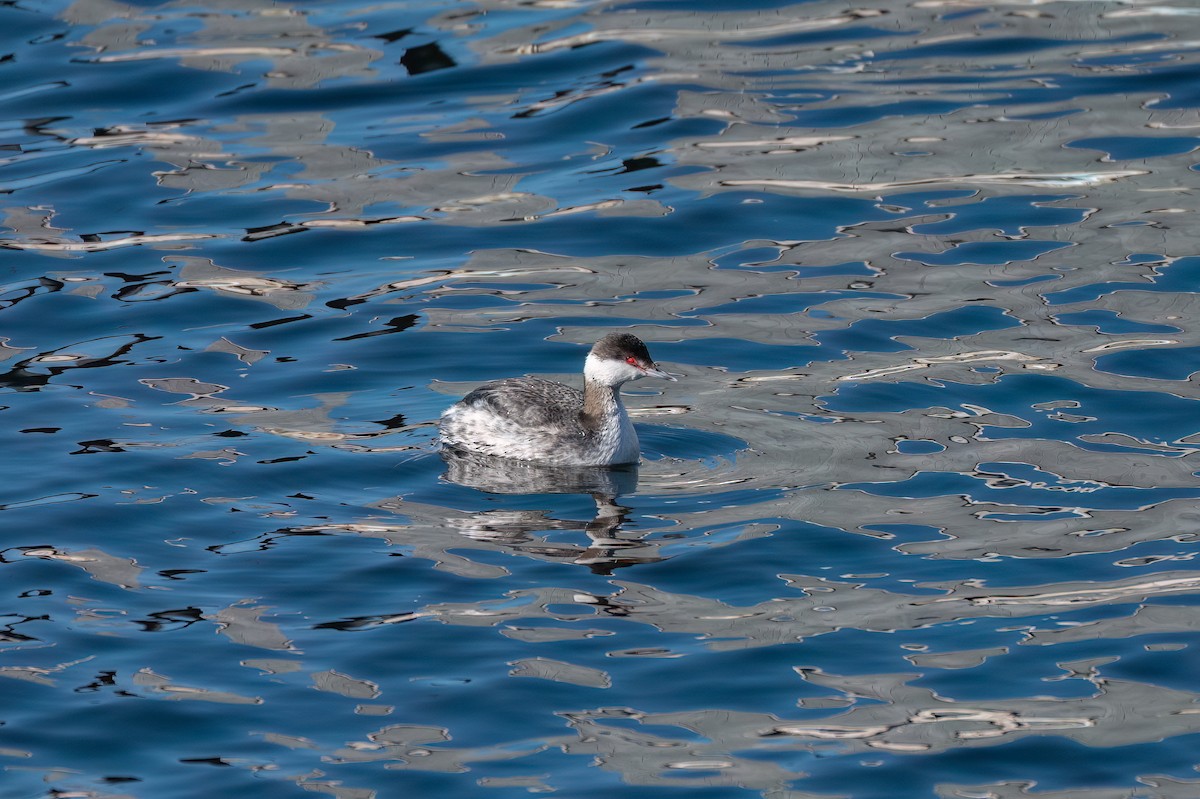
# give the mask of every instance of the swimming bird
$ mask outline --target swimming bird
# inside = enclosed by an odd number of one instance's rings
[[[620,387],[627,382],[649,376],[673,381],[677,378],[658,368],[641,339],[627,333],[611,333],[596,342],[585,360],[583,392],[560,383],[536,377],[510,378],[483,384],[442,413],[439,423],[442,444],[448,447],[495,456],[562,466],[606,466],[636,463],[640,456],[638,437],[620,396]]]

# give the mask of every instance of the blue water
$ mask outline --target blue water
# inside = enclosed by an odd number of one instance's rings
[[[1200,469],[1197,200],[1200,17],[1184,4],[898,4],[853,10],[832,2],[483,2],[132,4],[83,0],[0,5],[0,438],[0,796],[15,797],[529,796],[612,797],[1185,796],[1196,784],[1197,511]],[[575,382],[590,343],[613,328],[635,332],[679,382],[627,386],[644,453],[638,468],[567,472],[442,457],[433,421],[455,399],[485,379],[532,373]]]

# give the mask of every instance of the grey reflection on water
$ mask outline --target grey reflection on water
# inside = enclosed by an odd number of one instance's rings
[[[369,65],[384,56],[381,51],[345,41],[343,37],[313,25],[311,16],[289,6],[273,7],[252,1],[207,6],[203,10],[165,7],[152,9],[106,0],[78,0],[62,12],[63,21],[92,28],[79,41],[94,53],[81,59],[100,64],[160,60],[176,61],[192,69],[236,73],[241,63],[266,59],[271,67],[261,75],[273,87],[292,89],[307,88],[334,77],[370,78],[375,74]],[[192,31],[180,23],[176,47],[156,47],[154,40],[141,35],[148,29],[170,21],[182,23],[185,18],[196,18],[201,24]]]
[[[401,724],[385,726],[329,755],[331,764],[387,762],[392,769],[472,771],[497,760],[529,757],[548,750],[589,757],[602,768],[619,773],[631,785],[729,785],[774,792],[804,774],[773,763],[781,752],[800,753],[806,760],[843,754],[882,753],[913,754],[1009,743],[1026,736],[1053,733],[1092,747],[1119,747],[1195,733],[1200,727],[1198,715],[1189,711],[1200,698],[1195,692],[1173,690],[1142,682],[1106,679],[1099,671],[1103,658],[1062,664],[1065,679],[1085,680],[1096,687],[1090,696],[1066,699],[1035,697],[1001,700],[959,702],[909,684],[917,674],[838,675],[797,667],[801,679],[831,691],[830,696],[808,700],[813,707],[862,704],[818,721],[792,721],[768,714],[711,709],[656,714],[622,706],[561,713],[574,735],[508,741],[504,746],[455,747],[452,729]],[[673,726],[681,731],[675,738],[661,731]],[[825,796],[788,791],[787,796]],[[737,753],[755,752],[751,758]]]
[[[314,286],[276,278],[260,276],[253,273],[221,267],[206,259],[191,257],[178,257],[170,260],[181,264],[180,277],[173,285],[179,289],[202,289],[214,291],[226,296],[242,297],[262,300],[282,310],[294,310],[306,307],[315,297],[309,290]]]
[[[81,569],[97,581],[110,584],[129,590],[135,590],[141,587],[141,576],[143,569],[135,560],[111,555],[97,548],[70,551],[50,546],[22,546],[0,551],[0,563],[11,563],[20,558],[33,558],[64,563]]]
[[[587,566],[597,574],[610,574],[617,568],[659,560],[654,547],[643,543],[640,536],[622,536],[621,527],[629,510],[615,503],[619,495],[632,493],[637,489],[638,471],[637,465],[620,467],[563,467],[513,460],[442,447],[440,453],[447,467],[443,480],[487,492],[501,494],[590,494],[595,504],[597,515],[583,526],[551,521],[540,511],[496,511],[479,513],[455,523],[460,533],[475,540],[492,542],[524,554],[570,558],[571,562]],[[546,529],[548,523],[555,529],[581,529],[590,541],[585,550],[546,543],[534,544],[532,534]]]
[[[975,619],[991,618],[1020,619],[1073,609],[1142,602],[1158,597],[1191,596],[1200,591],[1200,577],[1183,570],[1127,578],[1098,585],[1087,581],[994,589],[981,588],[972,581],[919,586],[940,593],[904,594],[869,586],[867,582],[845,582],[814,575],[779,574],[789,589],[803,593],[803,597],[781,596],[750,606],[738,606],[707,597],[674,593],[636,582],[614,580],[610,594],[589,594],[558,586],[512,590],[502,598],[472,603],[439,603],[424,607],[420,614],[448,624],[497,626],[533,618],[577,622],[602,614],[615,615],[664,631],[699,636],[713,651],[730,651],[757,647],[786,645],[847,629],[878,632],[913,630]],[[1055,636],[1043,634],[1037,644],[1055,643]]]
[[[447,467],[443,477],[450,482],[497,494],[572,493],[601,494],[611,501],[624,494],[631,494],[636,490],[638,481],[638,465],[618,467],[584,467],[552,466],[531,462],[485,455],[443,446],[439,452]]]

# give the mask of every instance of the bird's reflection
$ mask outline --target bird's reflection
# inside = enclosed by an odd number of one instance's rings
[[[595,502],[596,516],[588,522],[551,519],[546,510],[491,511],[473,515],[461,531],[470,537],[505,544],[527,553],[531,534],[548,529],[582,530],[591,541],[584,550],[571,548],[571,562],[586,566],[597,574],[609,575],[617,568],[662,560],[656,548],[643,543],[640,535],[623,535],[621,528],[630,509],[617,503],[617,497],[636,491],[638,479],[637,465],[614,467],[575,467],[553,466],[501,458],[443,447],[440,454],[448,467],[442,478],[456,484],[495,494],[589,494]],[[543,555],[563,554],[558,547],[544,547]]]
[[[615,467],[553,466],[524,461],[501,458],[442,446],[441,455],[448,468],[443,478],[451,482],[491,493],[503,494],[576,493],[602,494],[614,499],[618,496],[636,491],[638,474],[636,465]]]

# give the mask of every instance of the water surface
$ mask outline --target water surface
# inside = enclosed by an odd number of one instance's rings
[[[140,3],[83,0],[2,5],[8,45],[0,54],[0,452],[0,757],[6,797],[384,796],[757,797],[1185,797],[1196,793],[1197,510],[1200,437],[1196,174],[1200,144],[1200,16],[1186,3],[916,1],[850,9],[834,2],[637,2]],[[613,328],[635,332],[681,381],[628,386],[645,454],[639,469],[567,474],[442,459],[431,422],[454,399],[484,380],[529,373],[576,381],[588,345]]]

